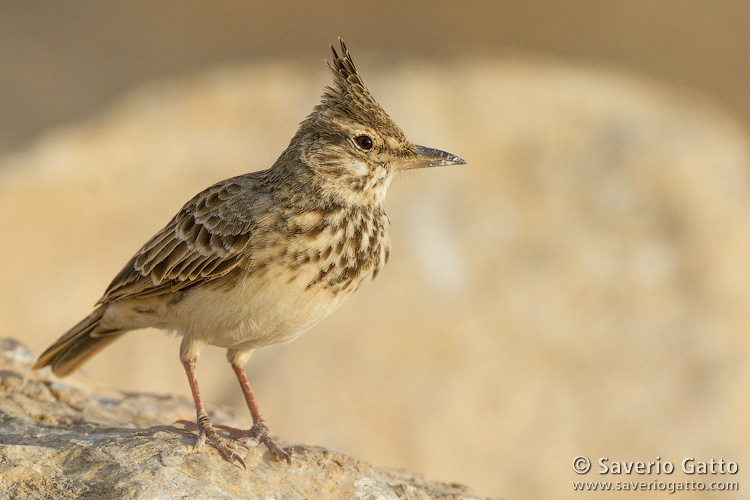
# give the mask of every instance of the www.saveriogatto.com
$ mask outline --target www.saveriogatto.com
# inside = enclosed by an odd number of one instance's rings
[[[713,458],[706,460],[688,457],[676,462],[665,460],[658,457],[650,461],[620,461],[606,457],[599,457],[594,463],[587,457],[582,455],[574,458],[572,465],[574,471],[581,476],[588,474],[598,474],[598,478],[589,477],[585,480],[572,480],[572,486],[575,491],[654,491],[672,494],[683,491],[739,491],[739,483],[734,479],[740,468],[736,462]]]

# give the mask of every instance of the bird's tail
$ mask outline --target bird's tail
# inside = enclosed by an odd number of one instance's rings
[[[92,356],[125,333],[128,330],[107,330],[101,327],[101,320],[108,305],[100,305],[87,317],[72,328],[45,351],[39,358],[32,369],[37,369],[50,366],[55,375],[62,377],[69,375],[87,361]]]

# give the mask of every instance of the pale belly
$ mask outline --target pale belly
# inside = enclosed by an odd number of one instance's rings
[[[307,286],[319,271],[311,268],[307,273],[300,269],[291,280],[288,270],[281,268],[267,272],[261,279],[247,278],[230,291],[204,287],[188,294],[176,305],[170,322],[175,329],[192,339],[225,348],[248,349],[291,341],[314,326],[338,308],[343,302],[362,282],[334,294],[332,289],[320,286]]]

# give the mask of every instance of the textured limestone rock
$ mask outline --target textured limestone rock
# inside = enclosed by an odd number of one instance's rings
[[[145,394],[129,394],[100,388],[93,390],[79,377],[59,382],[34,373],[24,385],[23,377],[34,357],[27,347],[9,338],[1,338],[0,344],[0,498],[111,499],[156,498],[245,499],[478,499],[466,486],[429,481],[407,470],[381,469],[340,453],[317,447],[295,445],[292,466],[277,461],[263,448],[250,445],[242,454],[248,466],[247,470],[223,460],[213,448],[207,445],[198,450],[192,450],[193,435],[165,424],[179,417],[188,417],[194,411],[189,400]],[[242,425],[225,412],[213,411],[213,419],[235,425]]]

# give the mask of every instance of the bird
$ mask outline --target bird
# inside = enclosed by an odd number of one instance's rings
[[[344,41],[339,37],[340,52],[331,44],[331,60],[326,62],[333,74],[333,84],[324,88],[320,102],[302,122],[285,150],[270,168],[226,179],[206,188],[185,204],[164,228],[147,241],[114,278],[91,314],[74,326],[40,355],[33,368],[50,367],[55,376],[66,377],[105,347],[129,331],[150,327],[175,332],[182,336],[179,355],[189,383],[196,412],[196,421],[178,420],[185,430],[198,433],[195,449],[210,441],[225,459],[246,467],[237,447],[250,439],[265,446],[275,459],[291,463],[290,449],[283,449],[271,438],[243,368],[256,348],[292,341],[325,318],[364,283],[373,280],[388,262],[390,253],[389,220],[383,208],[387,190],[396,174],[412,169],[466,164],[462,158],[444,151],[413,144],[371,95],[358,72]],[[196,362],[206,344],[226,349],[226,357],[238,380],[254,423],[246,430],[211,423],[201,397],[196,372]]]

